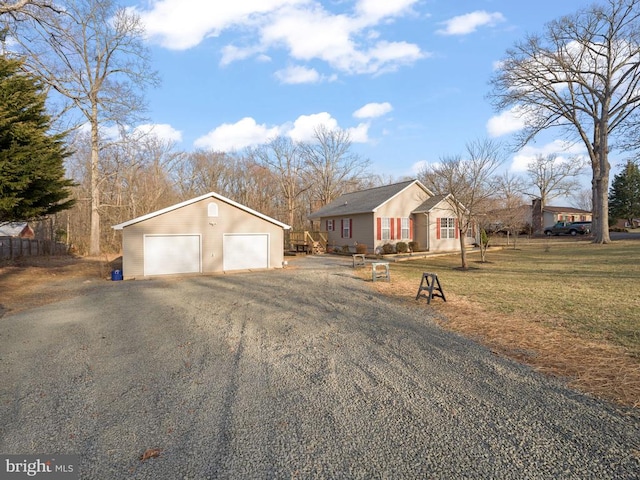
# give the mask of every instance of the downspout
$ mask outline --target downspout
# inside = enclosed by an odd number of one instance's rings
[[[425,215],[426,219],[426,246],[426,251],[430,251],[430,217],[428,212],[424,212],[423,214]]]

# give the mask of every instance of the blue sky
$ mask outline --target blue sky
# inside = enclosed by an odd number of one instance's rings
[[[317,124],[349,130],[355,151],[371,160],[373,173],[395,178],[414,175],[421,162],[435,162],[444,155],[463,154],[466,142],[482,138],[509,141],[518,121],[494,111],[486,98],[494,66],[509,47],[529,33],[541,33],[546,23],[591,3],[584,0],[540,0],[534,3],[511,0],[209,0],[150,0],[122,3],[136,9],[145,24],[154,64],[162,79],[161,87],[148,92],[149,120],[158,135],[176,141],[178,148],[189,151],[200,148],[230,151],[258,145],[277,135],[288,135],[297,140],[309,139]],[[517,174],[535,154],[557,153],[563,157],[584,152],[579,145],[567,150],[559,141],[560,132],[555,131],[519,152],[511,154],[505,168]]]

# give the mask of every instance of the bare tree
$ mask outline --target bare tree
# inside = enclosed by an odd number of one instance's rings
[[[22,14],[32,16],[37,16],[38,10],[43,8],[50,9],[54,11],[58,11],[58,9],[54,7],[54,3],[49,0],[16,0],[12,2],[4,1],[0,2],[0,15],[9,14],[13,15],[16,14]]]
[[[581,189],[581,190],[574,192],[571,197],[572,199],[572,203],[574,207],[588,211],[593,211],[593,197],[591,189]]]
[[[506,172],[494,178],[492,185],[496,202],[496,210],[493,211],[490,217],[493,219],[494,225],[499,226],[501,231],[505,232],[507,236],[507,245],[510,245],[510,238],[513,234],[513,245],[515,249],[518,236],[526,227],[531,218],[530,209],[523,197],[523,192],[525,188],[524,180],[520,177]]]
[[[427,164],[423,169],[420,175],[422,182],[432,191],[437,194],[449,195],[448,199],[451,207],[455,214],[459,234],[462,269],[467,269],[466,248],[465,239],[475,217],[485,214],[487,210],[487,204],[491,198],[493,193],[491,186],[493,176],[500,165],[504,162],[504,158],[501,147],[498,143],[487,140],[477,140],[466,145],[466,158],[459,156],[450,156],[441,158],[437,164]]]
[[[301,145],[302,152],[311,184],[311,191],[317,207],[326,205],[342,194],[356,187],[359,181],[369,166],[370,162],[350,150],[352,145],[348,131],[342,130],[330,130],[324,126],[320,126],[315,129],[313,141]]]
[[[63,98],[69,100],[72,111],[79,112],[81,121],[89,123],[91,134],[91,236],[89,254],[95,255],[100,253],[101,180],[99,171],[101,143],[100,128],[106,126],[134,121],[144,109],[143,90],[145,86],[157,84],[157,76],[150,66],[149,52],[144,44],[144,29],[139,17],[129,9],[118,6],[114,0],[65,0],[60,3],[61,14],[44,10],[39,18],[25,17],[23,22],[16,22],[17,30],[14,35],[22,53],[27,56],[29,68],[40,75],[47,84]]]
[[[584,171],[585,163],[579,158],[575,158],[564,161],[559,160],[555,154],[545,156],[539,155],[531,162],[527,166],[527,173],[530,185],[534,190],[524,190],[525,195],[535,198],[540,198],[543,206],[547,205],[547,201],[560,196],[569,196],[580,188],[580,184],[578,178]]]
[[[154,135],[135,130],[131,132],[122,132],[117,141],[109,141],[101,150],[99,167],[101,196],[101,220],[108,225],[113,225],[167,206],[175,203],[181,200],[176,183],[179,178],[176,173],[178,167],[183,163],[184,153],[176,150],[173,142],[163,140]],[[67,171],[77,184],[74,192],[77,202],[67,223],[72,231],[73,243],[82,254],[88,253],[90,241],[91,197],[91,133],[80,130],[75,132],[71,147],[74,153],[67,161]],[[113,229],[101,229],[101,244],[104,251],[118,251],[121,247],[121,241]]]
[[[561,127],[569,137],[579,139],[587,149],[591,163],[594,212],[594,242],[607,244],[610,240],[608,229],[608,190],[610,166],[608,158],[614,136],[621,134],[632,120],[640,105],[640,0],[605,0],[603,5],[592,6],[548,24],[543,36],[530,36],[508,51],[492,81],[493,89],[490,96],[498,109],[514,108],[524,121],[526,126],[519,138],[520,145],[524,145],[542,131],[552,127]]]
[[[284,201],[284,207],[286,211],[286,222],[292,226],[296,223],[296,212],[300,206],[300,200],[302,196],[311,186],[304,169],[305,165],[301,152],[301,148],[288,137],[279,136],[268,143],[252,152],[258,162],[270,170],[279,187],[281,197]]]

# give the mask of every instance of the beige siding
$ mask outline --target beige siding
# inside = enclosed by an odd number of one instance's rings
[[[208,198],[203,200],[125,227],[123,231],[123,273],[126,279],[144,276],[144,235],[155,234],[201,234],[202,254],[202,273],[208,273],[223,271],[223,233],[260,233],[269,235],[269,268],[281,268],[284,259],[283,244],[283,231],[281,227],[215,198]],[[212,202],[218,204],[218,217],[208,217],[208,206]]]
[[[348,245],[351,251],[355,251],[355,244],[366,244],[369,253],[373,253],[386,243],[395,244],[400,241],[406,242],[417,241],[421,250],[438,251],[458,251],[460,247],[459,239],[438,239],[437,224],[437,218],[455,218],[455,214],[444,201],[427,214],[421,213],[413,215],[412,213],[429,198],[422,188],[414,184],[379,207],[376,212],[370,213],[346,215],[341,217],[322,217],[321,222],[321,229],[327,229],[327,220],[333,220],[336,229],[328,231],[329,246],[341,250],[344,245]],[[392,240],[377,240],[377,218],[390,218],[394,223],[394,235]],[[402,233],[397,230],[397,218],[410,218],[413,223],[413,238],[399,238]],[[352,230],[351,238],[342,238],[341,221],[352,220]],[[466,238],[467,244],[473,244],[475,240],[471,238]]]
[[[373,226],[371,214],[355,214],[353,215],[334,217],[328,217],[322,218],[321,229],[326,229],[327,225],[327,220],[333,220],[334,224],[334,231],[328,231],[328,243],[331,248],[341,250],[345,245],[349,247],[351,251],[355,252],[355,244],[363,244],[367,245],[368,250],[372,251],[373,246],[371,240]],[[351,220],[351,234],[349,238],[343,237],[342,226],[342,221],[346,222]]]
[[[407,243],[422,236],[422,240],[417,240],[423,248],[426,246],[426,228],[417,217],[410,214],[430,197],[419,186],[414,184],[380,207],[375,213],[376,223],[373,227],[374,248],[380,247],[386,243],[395,244],[400,241]],[[399,238],[400,234],[397,230],[397,223],[394,224],[394,239],[390,240],[377,240],[377,218],[390,218],[397,222],[397,218],[410,218],[414,221],[413,228],[413,238]],[[421,227],[423,229],[421,234],[420,232]]]
[[[447,208],[444,202],[438,207],[432,209],[429,215],[430,219],[429,224],[429,237],[430,241],[429,250],[434,252],[443,251],[453,251],[460,250],[460,243],[459,238],[442,238],[438,239],[438,218],[456,218],[455,214],[451,209]],[[466,237],[466,244],[469,245],[473,244],[476,240]]]

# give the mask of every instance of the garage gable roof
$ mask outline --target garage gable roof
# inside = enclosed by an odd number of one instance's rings
[[[374,212],[383,205],[414,184],[418,185],[426,194],[431,196],[432,194],[424,185],[417,180],[411,180],[392,184],[358,191],[345,194],[310,215],[309,218],[314,219],[318,219],[324,217],[338,216],[351,214],[370,213]]]
[[[268,216],[247,207],[225,197],[214,192],[211,192],[206,194],[165,208],[133,219],[113,226],[111,227],[115,230],[121,230],[125,227],[141,222],[178,209],[209,198],[214,198],[218,200],[229,204],[248,213],[274,224],[284,229],[290,229],[291,227]]]

